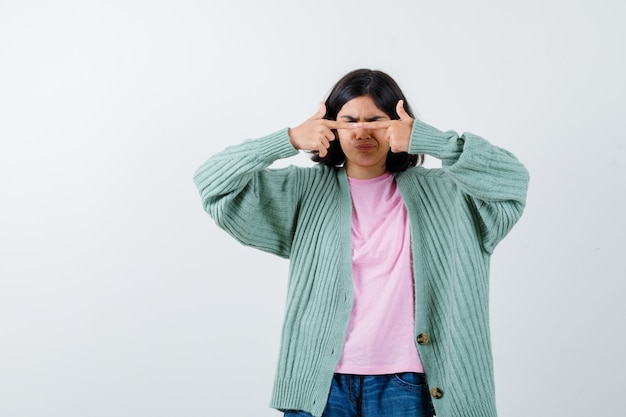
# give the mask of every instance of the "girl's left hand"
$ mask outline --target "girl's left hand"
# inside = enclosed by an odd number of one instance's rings
[[[414,119],[404,110],[402,99],[397,104],[396,111],[400,118],[397,120],[393,120],[369,122],[362,122],[356,123],[354,127],[360,127],[368,129],[386,129],[385,137],[388,141],[391,151],[395,153],[404,152],[408,152]]]

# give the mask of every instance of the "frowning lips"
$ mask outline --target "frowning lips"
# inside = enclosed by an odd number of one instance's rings
[[[376,145],[372,143],[362,143],[364,144],[359,144],[354,146],[356,150],[357,149],[359,150],[366,151],[371,150],[376,148]]]

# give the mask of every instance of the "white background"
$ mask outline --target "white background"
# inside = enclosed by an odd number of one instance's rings
[[[421,119],[443,130],[472,131],[515,153],[529,168],[531,180],[526,212],[492,259],[491,312],[498,404],[502,417],[621,415],[625,377],[625,191],[626,3],[620,0],[464,1],[213,1],[169,0],[45,1],[0,0],[0,417],[279,416],[268,405],[277,356],[286,284],[287,261],[238,245],[203,212],[191,175],[208,156],[231,144],[297,124],[314,113],[334,83],[348,71],[360,67],[383,69],[397,80]],[[303,154],[292,163],[308,163]]]

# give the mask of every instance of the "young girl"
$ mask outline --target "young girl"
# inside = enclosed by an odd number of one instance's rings
[[[285,416],[364,417],[416,417],[437,415],[441,417],[496,417],[488,312],[489,260],[496,245],[511,229],[523,212],[529,176],[525,168],[512,154],[475,135],[440,131],[416,119],[396,81],[383,72],[362,69],[351,72],[340,79],[316,114],[293,129],[286,128],[259,139],[245,141],[213,156],[195,172],[195,179],[205,209],[222,228],[244,244],[290,259],[288,292],[280,353],[271,406],[285,412]],[[300,150],[311,151],[317,166],[267,169],[274,161],[295,155]],[[421,168],[424,153],[442,160],[441,169]]]

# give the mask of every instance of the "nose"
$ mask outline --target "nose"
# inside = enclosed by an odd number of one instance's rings
[[[362,127],[356,127],[353,132],[356,139],[366,139],[370,137],[370,129],[369,129]]]

